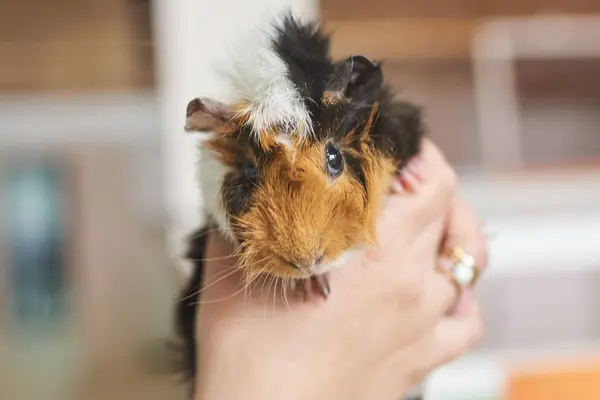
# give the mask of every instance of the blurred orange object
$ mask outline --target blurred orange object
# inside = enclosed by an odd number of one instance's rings
[[[594,358],[583,358],[575,360],[558,362],[554,361],[546,362],[542,365],[532,366],[514,371],[509,377],[506,395],[506,400],[600,400],[600,356]]]

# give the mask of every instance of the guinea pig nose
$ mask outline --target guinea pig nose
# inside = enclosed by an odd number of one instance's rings
[[[325,256],[326,255],[322,254],[314,260],[314,265],[317,266],[323,263]]]
[[[309,269],[313,267],[318,266],[324,262],[325,258],[324,252],[321,255],[315,258],[308,258],[292,260],[288,261],[288,264],[295,269]]]
[[[298,263],[292,262],[288,262],[288,263],[292,268],[297,269],[301,269],[301,267]]]

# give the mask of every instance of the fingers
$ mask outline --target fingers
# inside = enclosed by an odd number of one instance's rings
[[[482,221],[476,214],[474,210],[460,197],[455,197],[452,201],[452,205],[448,220],[448,224],[444,241],[443,247],[447,249],[457,246],[462,248],[473,257],[477,266],[482,269],[486,267],[488,263],[488,253],[487,238],[485,234]]]
[[[483,229],[483,225],[480,219],[473,210],[463,199],[456,197],[453,201],[451,211],[449,215],[446,234],[442,246],[443,250],[450,250],[456,247],[461,249],[473,258],[478,275],[482,274],[488,263],[487,240]],[[448,312],[453,314],[461,312],[468,304],[472,297],[472,287],[464,290],[456,305]],[[442,256],[440,260],[440,267],[446,270],[452,269],[452,261],[446,256]]]
[[[422,161],[420,157],[416,157],[410,161],[404,169],[398,175],[394,181],[392,187],[392,192],[399,194],[411,192],[415,192],[418,188],[420,183],[422,180]]]
[[[430,356],[429,363],[431,368],[435,368],[454,360],[473,348],[481,340],[484,330],[483,322],[478,302],[473,299],[465,304],[461,315],[442,318],[435,328],[431,336],[429,356]],[[471,297],[473,292],[468,292]]]
[[[419,191],[423,198],[432,203],[429,209],[436,210],[446,207],[450,200],[456,194],[458,178],[455,171],[449,164],[439,148],[429,141],[425,141],[423,145],[421,169],[422,178]],[[423,216],[427,216],[427,209],[422,207]]]
[[[419,227],[440,215],[448,206],[456,191],[457,181],[456,175],[439,149],[430,140],[424,140],[421,152],[418,157],[411,161],[398,177],[392,186],[392,192],[382,218],[383,222],[396,227],[412,223]]]
[[[428,275],[428,279],[425,296],[424,308],[429,315],[428,321],[436,321],[447,315],[448,311],[452,309],[457,304],[458,298],[457,288],[445,276],[435,271]]]
[[[415,359],[412,379],[415,383],[421,381],[423,377],[433,370],[455,360],[475,347],[480,341],[483,336],[484,328],[482,317],[477,301],[470,301],[460,317],[445,317],[441,318],[431,331],[420,339],[415,345],[418,350],[419,357]]]
[[[432,333],[424,341],[424,362],[423,367],[427,370],[438,367],[455,359],[469,350],[480,341],[484,330],[482,318],[473,288],[468,287],[461,292],[457,300],[457,287],[452,283],[450,278],[439,271],[433,271],[433,275],[445,283],[438,282],[436,278],[432,280],[431,292],[438,292],[437,296],[432,295],[432,302],[437,302],[437,312],[442,312]],[[457,197],[453,199],[448,220],[447,233],[444,246],[447,250],[457,246],[461,248],[468,254],[472,256],[478,268],[485,268],[488,262],[487,249],[487,244],[481,221],[472,208],[461,198]],[[444,265],[444,261],[449,262],[443,254],[440,258],[440,268],[451,267],[453,265]],[[448,290],[452,291],[454,296],[448,295]]]

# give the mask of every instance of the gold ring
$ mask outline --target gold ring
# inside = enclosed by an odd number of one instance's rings
[[[473,257],[465,252],[461,247],[454,247],[453,248],[445,252],[445,254],[451,262],[450,268],[448,269],[440,267],[439,271],[444,275],[456,286],[460,294],[465,288],[474,286],[480,276],[481,272],[475,262]]]

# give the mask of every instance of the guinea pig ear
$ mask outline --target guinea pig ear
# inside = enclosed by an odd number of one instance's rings
[[[210,132],[221,134],[230,131],[233,127],[232,119],[235,113],[225,104],[215,100],[203,98],[195,98],[189,102],[187,106],[185,131]]]
[[[361,55],[355,55],[350,57],[338,64],[330,80],[326,86],[323,99],[324,103],[331,104],[346,101],[361,103],[371,103],[375,101],[377,95],[383,84],[383,75],[380,64],[372,61]]]

